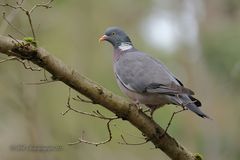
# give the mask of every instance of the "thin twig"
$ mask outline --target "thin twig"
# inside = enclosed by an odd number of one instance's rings
[[[6,62],[7,61],[14,60],[18,57],[8,57],[8,58],[1,60],[0,59],[0,63]]]
[[[145,138],[143,134],[141,137],[136,135],[134,135],[124,130],[121,130],[116,124],[112,125],[115,127],[121,132],[127,135],[128,136],[135,137],[133,138],[142,139],[140,140],[146,139],[146,136]]]
[[[113,117],[107,117],[102,114],[97,110],[97,111],[92,113],[86,112],[79,110],[76,109],[72,107],[70,103],[71,99],[71,88],[69,88],[69,92],[66,107],[67,105],[67,110],[63,112],[62,111],[62,115],[65,115],[71,110],[77,113],[85,115],[92,117],[93,117],[105,120],[113,120],[118,119],[120,118],[115,116]]]
[[[19,6],[23,4],[24,0],[19,1],[21,2],[16,2],[17,6],[18,4]]]
[[[51,8],[52,7],[48,5],[52,2],[54,1],[52,0],[50,0],[50,1],[44,4],[37,4],[32,7],[28,12],[28,10],[26,11],[25,12],[28,18],[28,19],[32,33],[35,43],[36,41],[37,42],[35,33],[34,28],[32,22],[31,14],[35,9],[39,7],[43,7],[49,9],[47,8]],[[36,47],[37,47],[37,43],[36,43]]]
[[[36,37],[34,29],[32,22],[31,15],[29,12],[30,11],[27,11],[25,12],[28,18],[28,19],[32,33],[34,40],[34,41],[37,42]],[[36,48],[37,47],[37,43],[36,44]]]
[[[37,4],[32,7],[29,11],[29,14],[31,14],[35,9],[39,7],[43,7],[47,9],[50,8],[52,8],[52,6],[49,6],[50,4],[51,3],[55,0],[51,0],[47,2],[42,4]]]
[[[27,65],[25,61],[26,60],[23,60],[17,57],[13,56],[11,57],[9,57],[0,61],[0,63],[1,63],[12,60],[16,60],[23,64],[24,68],[26,69],[30,69],[32,71],[41,71],[41,68],[38,67],[36,68],[31,67],[29,61]]]
[[[17,31],[17,33],[21,34],[22,36],[26,37],[26,35],[15,26],[12,24],[11,23],[6,17],[6,13],[4,11],[3,13],[3,18],[7,23],[7,24],[13,28],[13,29]]]
[[[37,46],[37,41],[36,36],[33,25],[32,21],[31,14],[36,8],[41,7],[48,8],[46,9],[53,7],[48,5],[54,1],[55,0],[51,0],[45,3],[41,4],[36,4],[29,10],[25,9],[22,5],[24,1],[24,0],[19,1],[21,2],[16,2],[17,5],[16,6],[6,3],[4,4],[0,3],[0,6],[7,7],[9,7],[13,9],[19,9],[23,11],[27,15],[31,30],[32,34],[35,44],[36,48]]]
[[[12,36],[13,35],[8,34],[9,37],[13,39],[13,43],[14,41],[20,46],[24,45],[17,40],[17,39]]]
[[[127,142],[123,136],[122,134],[121,136],[121,140],[122,138],[123,142],[118,142],[119,144],[128,145],[141,145],[145,144],[149,142],[149,139],[146,139],[146,141],[137,143],[131,143]]]
[[[25,69],[28,69],[32,71],[41,71],[41,68],[39,67],[35,68],[30,66],[29,60],[28,62],[27,60],[28,64],[26,64],[25,60],[17,59],[16,60],[22,63]]]
[[[43,69],[43,73],[44,79],[40,80],[41,81],[46,82],[44,81],[48,81],[46,74],[46,71],[47,70]],[[55,79],[51,81],[57,81]]]
[[[101,114],[99,110],[94,111],[92,112],[100,117],[107,117],[102,114],[102,112]],[[113,116],[112,118],[114,118]],[[117,118],[117,117],[116,116],[116,118]]]
[[[25,12],[27,12],[27,10],[20,5],[17,4],[17,6],[11,5],[7,3],[3,4],[0,4],[0,6],[7,7],[14,9],[19,9]]]
[[[33,71],[39,71],[43,70],[39,67],[35,68],[31,67],[30,63],[31,61],[26,60],[22,60],[23,62],[27,62],[24,64],[27,64],[23,66],[25,66],[25,69],[29,69]]]
[[[111,141],[112,139],[112,134],[110,126],[110,122],[114,120],[112,119],[108,120],[108,121],[106,125],[107,125],[108,135],[109,133],[109,138],[107,140],[99,142],[91,142],[83,139],[83,135],[82,134],[81,138],[79,138],[76,142],[68,143],[70,145],[75,145],[81,143],[83,143],[97,146],[105,144]]]
[[[62,115],[64,115],[70,111],[71,110],[77,113],[85,115],[92,117],[93,117],[106,120],[114,119],[118,119],[118,117],[107,117],[99,116],[99,115],[87,112],[86,112],[72,108],[71,106],[66,106],[68,107],[67,110],[62,113]]]
[[[48,81],[39,82],[35,82],[25,83],[22,84],[26,85],[39,85],[46,84],[54,82],[56,82],[56,80],[46,80]]]
[[[73,100],[78,101],[85,102],[83,103],[87,103],[96,104],[91,100],[87,100],[82,98],[78,95],[77,94],[77,98],[73,98]]]
[[[167,132],[171,124],[171,122],[172,122],[175,115],[186,110],[188,110],[188,109],[183,107],[183,109],[178,111],[173,112],[173,113],[170,119],[166,128],[162,134],[161,133],[160,137],[163,137]]]

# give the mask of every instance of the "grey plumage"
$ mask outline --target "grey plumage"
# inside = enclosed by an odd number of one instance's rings
[[[117,75],[121,81],[123,83],[127,86],[128,85],[132,87],[136,92],[143,93],[145,92],[148,93],[171,94],[169,95],[176,94],[185,93],[190,95],[194,94],[193,91],[182,86],[180,84],[174,76],[168,70],[164,65],[155,59],[154,59],[143,53],[136,50],[126,52],[122,55],[120,59],[114,63],[115,69]]]
[[[189,89],[184,87],[182,83],[169,71],[161,62],[134,48],[130,39],[121,29],[117,28],[108,28],[105,34],[100,40],[104,40],[108,41],[113,45],[114,49],[114,70],[120,89],[130,98],[137,103],[141,103],[147,106],[152,109],[152,112],[157,108],[162,106],[166,104],[172,104],[179,105],[185,107],[189,109],[198,115],[204,118],[210,118],[199,109],[201,105],[200,101],[193,97],[194,93],[193,91]]]

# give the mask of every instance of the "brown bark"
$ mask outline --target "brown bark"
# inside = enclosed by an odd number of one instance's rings
[[[155,146],[157,148],[161,149],[165,153],[172,159],[177,160],[193,160],[198,158],[195,156],[180,144],[172,137],[166,133],[164,136],[160,137],[164,131],[160,126],[141,111],[138,110],[137,107],[127,101],[123,98],[114,94],[100,85],[87,78],[80,74],[76,71],[68,67],[60,60],[54,56],[48,53],[45,49],[41,48],[36,48],[30,45],[21,45],[12,39],[8,37],[2,36],[0,34],[0,52],[7,55],[12,56],[12,55],[18,57],[22,59],[26,59],[31,61],[37,65],[43,68],[53,75],[57,80],[61,81],[78,92],[84,95],[90,99],[95,103],[99,104],[112,112],[123,119],[128,121],[142,132]]]

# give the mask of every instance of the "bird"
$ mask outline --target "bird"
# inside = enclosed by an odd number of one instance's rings
[[[201,107],[201,102],[197,99],[193,97],[194,93],[191,89],[186,88],[181,81],[177,79],[171,71],[159,60],[152,57],[146,53],[142,52],[135,48],[132,42],[129,37],[121,28],[117,27],[108,27],[103,36],[100,37],[99,42],[106,41],[112,44],[113,48],[113,70],[120,90],[136,104],[143,104],[150,109],[151,118],[155,110],[165,105],[170,104],[181,106],[185,110],[190,110],[199,116],[203,118],[211,118],[201,111],[199,107]]]

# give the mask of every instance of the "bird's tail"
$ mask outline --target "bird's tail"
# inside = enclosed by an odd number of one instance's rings
[[[181,104],[184,108],[185,107],[198,115],[203,118],[206,118],[211,119],[210,117],[201,111],[199,107],[201,107],[201,102],[195,98],[191,96],[185,95],[180,95],[176,98],[179,100],[177,100],[180,106]]]
[[[195,104],[190,102],[191,103],[185,104],[182,105],[192,111],[198,115],[203,118],[206,118],[211,119],[211,118],[200,110]]]

